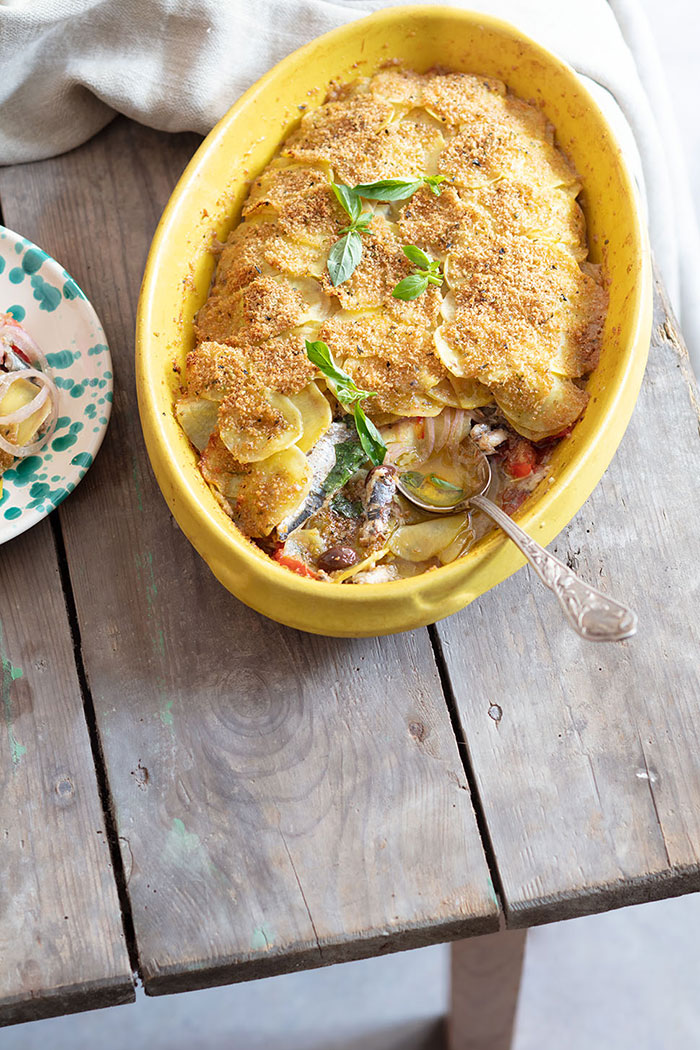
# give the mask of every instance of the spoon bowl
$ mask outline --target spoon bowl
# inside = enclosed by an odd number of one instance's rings
[[[436,514],[452,514],[460,510],[479,509],[499,525],[525,556],[545,584],[557,597],[569,623],[580,636],[590,641],[619,641],[636,634],[638,617],[628,607],[588,584],[563,563],[534,540],[486,495],[492,480],[492,470],[487,457],[469,437],[460,447],[461,486],[439,476],[428,465],[403,472],[397,472],[396,487],[408,501],[425,512]]]
[[[460,444],[459,478],[461,485],[442,477],[433,470],[429,463],[406,471],[397,471],[396,487],[408,501],[428,513],[449,514],[468,509],[472,499],[486,494],[491,486],[492,472],[488,457],[480,450],[472,439]]]

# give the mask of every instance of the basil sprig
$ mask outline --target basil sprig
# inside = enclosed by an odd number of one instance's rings
[[[465,490],[434,473],[427,475],[415,471],[411,471],[400,474],[400,480],[407,486],[418,491],[426,485],[431,485],[438,489],[447,492],[453,492],[461,495]]]
[[[392,296],[403,301],[411,301],[424,293],[430,284],[438,286],[442,284],[443,276],[439,270],[440,262],[433,260],[423,251],[415,245],[404,245],[403,250],[406,257],[417,267],[417,271],[403,279],[395,286],[392,292]]]
[[[329,382],[331,389],[337,400],[351,412],[360,442],[367,456],[375,466],[383,463],[387,450],[380,433],[372,422],[365,414],[361,404],[366,398],[376,396],[375,392],[366,391],[358,387],[352,378],[334,363],[329,347],[322,340],[312,341],[305,340],[307,356],[319,369]]]
[[[386,455],[387,449],[381,435],[371,420],[365,414],[359,401],[351,409],[359,439],[368,457],[374,465],[382,464]]]
[[[357,437],[353,436],[346,441],[335,444],[335,464],[327,476],[323,484],[323,492],[325,496],[334,494],[340,491],[366,461],[367,456]]]
[[[373,217],[372,213],[362,211],[362,199],[385,201],[397,201],[409,198],[424,185],[436,196],[440,196],[442,183],[447,177],[443,175],[431,176],[422,176],[417,179],[389,179],[351,187],[341,183],[332,182],[331,186],[338,201],[350,219],[350,224],[340,231],[341,235],[330,250],[327,265],[328,272],[334,287],[346,281],[358,266],[362,256],[362,234],[370,233],[369,226]]]
[[[368,228],[373,216],[369,212],[363,213],[361,200],[356,190],[341,183],[332,183],[331,186],[336,197],[350,219],[350,224],[340,231],[342,235],[334,244],[329,254],[327,266],[333,287],[341,284],[351,276],[359,263],[362,255],[362,243],[361,234],[369,232]]]
[[[349,499],[342,492],[338,492],[331,500],[331,508],[343,517],[350,519],[357,519],[362,517],[363,513],[363,507],[361,501],[353,501]]]
[[[361,198],[384,201],[395,201],[407,199],[425,185],[435,196],[439,196],[441,192],[441,184],[447,177],[443,175],[423,176],[415,180],[401,179],[388,179],[366,184],[361,184],[354,187],[355,191]]]
[[[433,473],[428,476],[428,480],[436,487],[448,491],[462,493],[464,490],[460,487]]]

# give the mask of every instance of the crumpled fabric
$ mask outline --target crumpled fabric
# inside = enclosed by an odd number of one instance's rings
[[[398,5],[394,0],[178,0],[0,0],[0,164],[24,163],[62,153],[85,142],[119,113],[159,130],[207,132],[247,88],[281,58],[319,34],[381,8]],[[644,16],[632,0],[476,0],[472,5],[455,2],[511,21],[569,62],[584,78],[614,128],[644,197],[653,249],[674,307],[680,316],[696,367],[700,371],[700,301],[697,280],[700,246],[691,194],[665,83]],[[643,85],[634,55],[646,74]]]

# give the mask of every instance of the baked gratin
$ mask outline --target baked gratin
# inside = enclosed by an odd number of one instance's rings
[[[200,455],[200,471],[237,527],[286,568],[322,580],[353,583],[398,579],[449,562],[464,553],[488,526],[466,512],[439,518],[420,512],[396,492],[396,475],[407,472],[439,490],[458,492],[471,441],[492,457],[496,500],[511,514],[546,473],[549,451],[573,426],[587,406],[584,378],[597,363],[606,305],[602,276],[588,256],[579,180],[541,111],[492,78],[438,71],[422,74],[390,67],[372,77],[332,89],[325,104],[307,114],[251,188],[241,220],[222,247],[210,295],[198,314],[176,417]]]

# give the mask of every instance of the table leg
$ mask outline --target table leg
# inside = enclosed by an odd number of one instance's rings
[[[454,942],[451,946],[451,989],[450,1010],[447,1026],[447,1050],[510,1050],[524,956],[526,931],[501,932]]]

